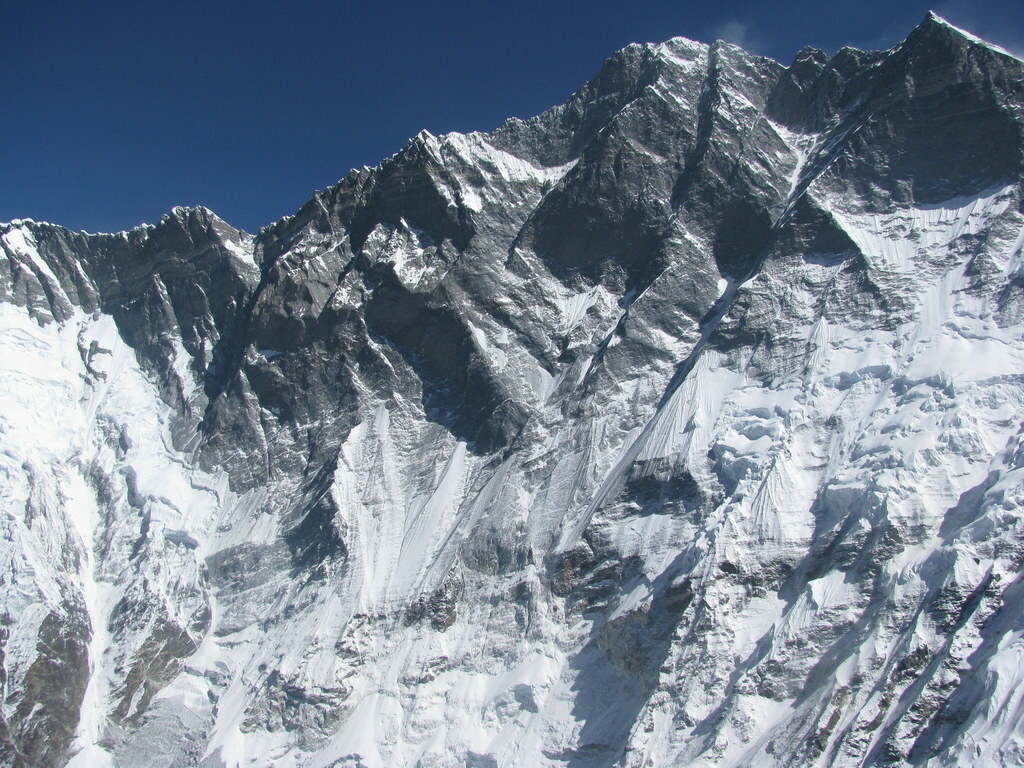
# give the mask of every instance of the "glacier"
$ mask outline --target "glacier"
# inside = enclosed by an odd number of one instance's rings
[[[176,208],[158,223],[115,234],[87,234],[24,219],[0,225],[0,764],[15,766],[625,767],[658,766],[1010,766],[1024,764],[1024,519],[1024,62],[931,14],[891,51],[803,49],[788,67],[720,41],[629,45],[563,105],[486,133],[420,134],[378,167],[355,170],[290,216],[250,236],[203,208]]]

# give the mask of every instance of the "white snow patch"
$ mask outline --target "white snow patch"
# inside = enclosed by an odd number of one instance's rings
[[[230,238],[226,238],[222,241],[226,250],[243,263],[256,269],[260,269],[255,260],[253,242],[251,239],[243,243],[239,243]]]

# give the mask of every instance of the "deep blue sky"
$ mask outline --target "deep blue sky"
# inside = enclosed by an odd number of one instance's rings
[[[1019,53],[1024,49],[1024,3],[1020,0],[936,0],[932,2],[792,2],[540,0],[421,2],[386,0],[352,2],[243,0],[94,2],[4,1],[0,34],[0,221],[26,217],[93,231],[113,231],[156,220],[176,204],[204,204],[235,225],[252,231],[296,210],[315,190],[333,184],[352,167],[376,164],[424,127],[434,133],[492,129],[508,116],[528,117],[566,99],[611,53],[632,41],[661,41],[677,34],[708,42],[720,36],[787,64],[805,43],[833,52],[840,47],[888,48],[906,36],[931,7],[955,23]]]

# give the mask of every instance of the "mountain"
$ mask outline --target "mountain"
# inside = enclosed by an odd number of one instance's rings
[[[517,766],[1007,766],[1024,764],[1024,62],[930,15],[889,52],[802,50],[788,67],[724,43],[682,40],[624,48],[563,105],[488,133],[419,135],[379,167],[354,171],[283,220],[249,236],[202,208],[176,209],[157,224],[115,234],[88,234],[24,220],[0,226],[0,753],[5,766],[398,766],[490,768]]]

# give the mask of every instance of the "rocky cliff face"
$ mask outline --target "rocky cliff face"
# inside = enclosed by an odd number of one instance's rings
[[[884,52],[802,50],[789,68],[731,46],[678,40],[620,50],[567,104],[487,134],[420,135],[379,167],[355,172],[253,238],[202,209],[177,209],[158,224],[115,235],[90,235],[28,221],[0,227],[0,756],[10,766],[747,766],[1018,765],[1024,761],[1024,584],[1024,184],[1024,63],[930,15],[898,48]]]

